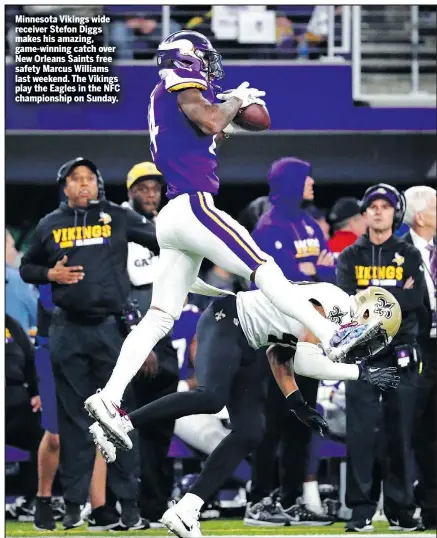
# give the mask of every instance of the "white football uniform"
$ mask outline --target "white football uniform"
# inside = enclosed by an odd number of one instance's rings
[[[285,315],[273,305],[260,290],[237,293],[237,310],[240,324],[250,346],[255,349],[272,344],[294,347],[304,329],[303,325],[294,319]],[[337,324],[341,325],[351,322],[352,304],[349,295],[333,284],[327,283],[303,283],[299,285],[299,290],[304,293],[307,300],[314,300],[321,304],[328,319]]]

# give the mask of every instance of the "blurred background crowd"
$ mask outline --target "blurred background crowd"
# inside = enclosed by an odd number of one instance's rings
[[[388,365],[396,364],[403,373],[403,388],[394,402],[358,386],[354,391],[341,382],[319,382],[308,379],[298,383],[307,400],[324,413],[332,433],[323,440],[292,420],[284,408],[266,369],[267,435],[258,449],[236,469],[233,477],[203,511],[202,519],[242,516],[247,524],[290,525],[290,518],[277,506],[293,507],[294,524],[325,525],[337,520],[352,522],[348,530],[369,530],[371,518],[397,518],[399,530],[419,529],[419,513],[426,528],[434,528],[437,505],[435,403],[435,233],[435,132],[435,80],[436,8],[425,6],[379,6],[360,8],[325,6],[6,6],[8,61],[13,64],[14,16],[65,13],[83,15],[106,13],[112,18],[103,35],[115,47],[127,97],[110,114],[88,109],[44,114],[47,108],[7,108],[6,163],[6,470],[7,518],[34,521],[38,529],[50,530],[59,519],[67,529],[87,521],[90,530],[155,528],[170,499],[179,499],[191,484],[207,456],[229,431],[226,409],[215,416],[192,417],[140,430],[129,467],[110,473],[97,453],[89,472],[92,481],[72,496],[65,446],[76,442],[65,425],[87,419],[82,408],[66,407],[58,359],[48,353],[53,307],[49,285],[32,286],[23,282],[18,268],[39,221],[58,206],[62,196],[55,178],[62,163],[83,154],[101,172],[107,198],[153,220],[166,201],[162,175],[150,161],[146,120],[147,99],[158,73],[149,64],[162,37],[184,27],[200,31],[209,37],[230,66],[230,79],[253,76],[265,81],[274,68],[284,79],[279,101],[271,100],[272,131],[267,134],[240,134],[225,142],[219,153],[221,189],[216,202],[256,236],[258,223],[271,207],[266,171],[280,156],[295,156],[311,162],[314,181],[309,194],[296,187],[283,202],[287,207],[290,222],[284,245],[278,246],[274,229],[261,247],[273,256],[291,280],[329,281],[348,289],[373,283],[414,291],[414,281],[425,277],[426,287],[400,305],[408,314],[408,334],[380,360]],[[192,294],[172,335],[153,350],[154,357],[132,382],[131,407],[137,407],[170,392],[195,389],[195,326],[209,300]],[[340,279],[341,253],[350,245],[367,245],[371,223],[362,204],[366,188],[385,182],[406,193],[406,213],[387,238],[386,249],[394,258],[366,264],[380,272],[368,278],[355,267],[343,268]],[[127,272],[131,285],[129,295],[143,315],[149,306],[156,253],[129,242]],[[404,266],[394,238],[414,244],[424,264],[412,280],[388,276],[389,266]],[[201,277],[215,287],[237,291],[246,289],[247,284],[205,261]],[[347,110],[328,111],[344,93],[347,101],[363,107],[345,129]],[[337,65],[345,66],[347,80],[338,94],[331,85]],[[370,106],[376,95],[388,107],[399,106],[396,118]],[[314,79],[302,79],[296,68],[311,61]],[[396,201],[384,186],[376,198],[394,208]],[[275,129],[285,108],[292,111],[291,120]],[[140,95],[141,111],[129,97],[131,90]]]

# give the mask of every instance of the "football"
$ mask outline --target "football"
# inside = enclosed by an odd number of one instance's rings
[[[271,122],[269,114],[266,107],[259,104],[253,103],[248,106],[240,110],[234,118],[233,122],[243,129],[249,131],[259,131],[268,130],[271,126]]]

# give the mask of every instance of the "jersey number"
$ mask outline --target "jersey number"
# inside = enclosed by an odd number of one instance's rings
[[[154,101],[154,91],[151,96],[148,114],[149,131],[152,148],[153,146],[152,156],[155,161],[155,155],[157,152],[157,145],[156,138],[159,132],[159,127],[155,124]]]
[[[182,339],[177,339],[172,341],[173,348],[177,351],[178,365],[180,370],[182,367],[184,362],[186,347],[187,349],[187,342],[185,338],[180,338]]]
[[[268,335],[268,343],[273,344],[281,344],[289,346],[295,348],[298,340],[295,336],[292,335],[287,333],[283,333],[281,338],[279,338],[275,335]]]

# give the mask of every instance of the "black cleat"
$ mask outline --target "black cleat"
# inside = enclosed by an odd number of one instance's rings
[[[111,509],[106,506],[102,506],[93,510],[87,519],[88,525],[88,531],[93,532],[107,531],[118,527],[120,523],[119,516],[115,510]]]
[[[84,520],[82,519],[81,514],[80,505],[75,503],[70,503],[66,502],[66,513],[63,519],[63,526],[65,530],[78,527],[84,524]]]
[[[52,506],[51,497],[38,497],[37,495],[35,503],[34,528],[38,530],[53,531],[56,529],[56,524],[55,520]]]

